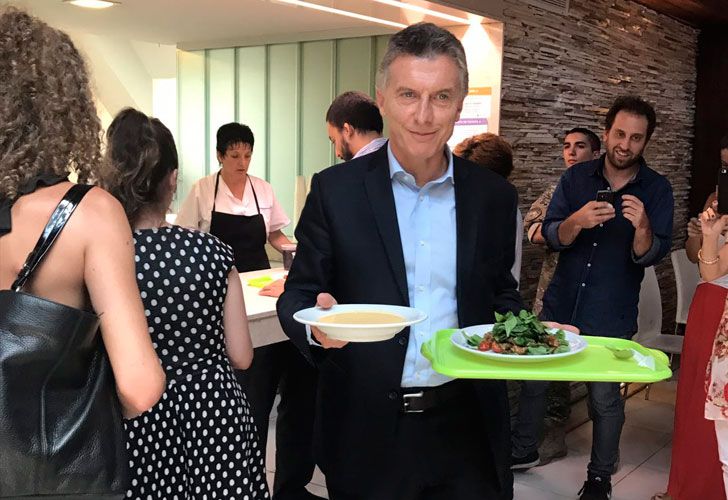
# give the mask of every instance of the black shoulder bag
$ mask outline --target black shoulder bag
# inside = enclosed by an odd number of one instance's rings
[[[87,499],[121,498],[125,493],[128,462],[126,458],[120,407],[111,368],[98,332],[99,320],[98,315],[24,293],[22,289],[51,247],[75,209],[91,186],[74,185],[57,206],[36,245],[28,257],[11,290],[0,290],[0,498]]]

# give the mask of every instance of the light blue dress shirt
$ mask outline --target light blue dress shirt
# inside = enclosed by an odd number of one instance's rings
[[[437,330],[458,327],[456,291],[457,264],[456,259],[457,242],[455,200],[452,153],[446,148],[448,163],[447,171],[439,178],[418,188],[413,176],[404,170],[394,156],[388,144],[387,149],[392,186],[405,264],[410,306],[426,312],[428,316],[426,320],[411,327],[401,381],[401,387],[432,387],[441,385],[453,379],[435,372],[430,363],[420,352],[421,347]],[[312,338],[310,328],[307,324],[306,329],[309,344],[318,345]]]
[[[441,385],[453,379],[433,371],[429,361],[422,356],[420,348],[437,330],[458,327],[456,291],[456,251],[457,247],[456,232],[456,216],[452,153],[447,149],[448,166],[446,172],[439,178],[418,187],[413,176],[405,172],[387,145],[390,173],[405,264],[410,306],[426,312],[428,319],[411,327],[401,381],[402,387],[425,387]]]

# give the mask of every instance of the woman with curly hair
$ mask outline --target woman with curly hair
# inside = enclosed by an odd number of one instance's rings
[[[466,138],[454,147],[453,154],[477,164],[481,165],[492,170],[507,180],[514,169],[512,146],[505,140],[494,133],[483,133]],[[519,208],[517,212],[516,227],[515,258],[511,272],[516,281],[520,283],[522,252],[522,245],[524,232],[523,225],[523,218]]]
[[[74,498],[80,494],[90,494],[95,498],[107,498],[94,486],[84,463],[98,461],[97,450],[85,455],[83,445],[102,435],[98,443],[102,448],[116,439],[107,433],[111,428],[118,428],[118,442],[122,444],[122,430],[99,418],[88,420],[92,411],[80,389],[99,390],[85,375],[106,372],[98,368],[90,344],[107,352],[119,402],[107,399],[108,418],[115,419],[111,410],[119,405],[126,416],[138,415],[156,403],[165,388],[165,376],[151,342],[135,278],[132,235],[121,204],[104,190],[69,183],[68,174],[75,173],[80,182],[86,182],[100,163],[100,127],[93,104],[85,63],[67,35],[16,8],[0,8],[0,257],[0,400],[0,497],[47,495],[60,498]],[[70,325],[43,322],[38,310],[88,318],[90,327],[82,337],[62,337]],[[44,230],[72,211],[72,215],[45,254],[33,250]],[[110,463],[97,464],[109,476],[117,477],[124,464],[122,447],[121,460],[114,449],[101,452]],[[57,403],[76,391],[80,396],[61,408]],[[115,398],[112,378],[108,379],[111,398]],[[123,482],[111,488],[123,492]],[[98,342],[97,323],[103,346]]]
[[[246,370],[250,365],[253,355],[240,279],[234,263],[233,249],[211,234],[166,224],[165,215],[176,190],[178,161],[172,134],[161,122],[133,109],[124,109],[115,117],[108,130],[107,162],[100,176],[100,183],[121,202],[134,230],[137,276],[152,338],[167,375],[168,387],[160,402],[149,412],[126,424],[128,449],[132,479],[127,498],[262,499],[268,497],[263,461],[264,449],[259,443],[248,402],[235,377],[233,367]]]

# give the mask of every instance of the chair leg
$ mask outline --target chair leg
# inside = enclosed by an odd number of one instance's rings
[[[652,384],[648,384],[646,385],[645,396],[645,400],[649,400],[650,391]]]

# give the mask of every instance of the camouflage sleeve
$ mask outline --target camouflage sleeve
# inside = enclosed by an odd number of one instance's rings
[[[551,186],[550,188],[543,192],[531,206],[524,219],[524,229],[528,237],[529,241],[531,241],[533,235],[543,221],[549,204],[553,195],[556,186]]]

